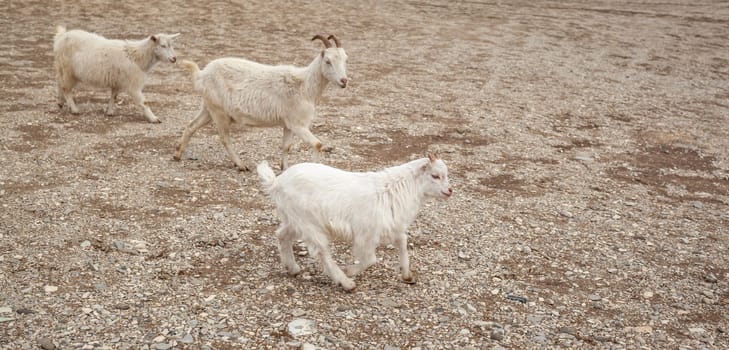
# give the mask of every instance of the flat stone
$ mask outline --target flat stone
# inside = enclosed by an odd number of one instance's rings
[[[12,313],[12,309],[9,307],[0,307],[0,313]]]
[[[492,339],[498,341],[503,340],[505,333],[503,328],[494,328],[491,330],[490,337]]]
[[[13,321],[15,320],[14,318],[6,317],[0,317],[0,323]]]
[[[188,333],[183,336],[183,337],[180,341],[183,343],[190,344],[194,342],[194,340],[191,334]]]
[[[55,292],[59,289],[58,288],[57,286],[46,285],[44,288],[44,290],[46,293],[50,293]]]
[[[166,343],[157,343],[152,345],[152,348],[158,350],[167,350],[172,348],[173,346],[173,345]]]
[[[600,296],[596,294],[592,294],[588,297],[590,301],[598,301],[602,300],[601,296]]]
[[[316,333],[317,331],[316,321],[312,320],[304,319],[296,319],[288,323],[288,333],[294,337],[312,334]]]
[[[56,349],[54,342],[47,338],[39,338],[38,341],[39,346],[43,349],[46,350],[52,350]]]
[[[653,291],[647,290],[643,292],[643,298],[648,299],[652,298],[654,295]]]

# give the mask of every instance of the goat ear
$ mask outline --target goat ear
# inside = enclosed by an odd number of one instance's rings
[[[156,35],[151,35],[150,38],[153,42],[157,43],[158,41],[158,39]]]
[[[431,163],[432,162],[433,162],[437,160],[438,158],[437,154],[433,153],[428,153],[428,157]]]
[[[176,33],[176,34],[169,35],[169,38],[172,39],[173,39],[180,35],[180,33]]]

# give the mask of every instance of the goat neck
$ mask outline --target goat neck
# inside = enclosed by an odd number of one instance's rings
[[[321,73],[322,55],[317,55],[309,65],[303,69],[303,79],[304,85],[303,87],[305,95],[318,103],[328,83],[328,81],[325,76]]]
[[[147,72],[156,64],[158,60],[154,52],[155,42],[148,38],[137,41],[126,40],[124,47],[129,59],[139,66],[142,71]]]

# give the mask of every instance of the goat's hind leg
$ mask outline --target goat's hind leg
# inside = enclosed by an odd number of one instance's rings
[[[58,103],[59,107],[63,108],[64,102],[68,106],[72,114],[79,114],[79,110],[73,98],[72,91],[75,86],[77,82],[73,77],[61,76],[59,72],[58,83]]]
[[[377,260],[376,255],[376,248],[378,243],[374,241],[365,239],[365,236],[355,236],[352,249],[353,255],[357,261],[355,264],[346,266],[344,270],[347,276],[352,277],[362,272],[371,266],[375,264]],[[363,237],[360,240],[359,237]]]
[[[326,275],[327,275],[336,283],[342,286],[346,291],[350,291],[354,290],[356,286],[355,282],[351,279],[343,272],[332,258],[331,253],[328,247],[328,241],[324,240],[315,241],[311,239],[312,237],[315,239],[320,236],[304,233],[303,237],[310,237],[305,240],[310,254],[316,258],[321,264]]]
[[[173,159],[178,161],[181,160],[183,154],[193,134],[202,127],[208,124],[212,119],[210,114],[207,109],[203,103],[197,115],[188,125],[183,132],[183,134],[177,146]]]
[[[281,262],[284,266],[290,275],[297,275],[301,270],[300,266],[296,263],[293,251],[293,244],[296,236],[295,233],[287,223],[282,223],[276,232],[279,243],[279,250]]]
[[[118,95],[119,93],[119,89],[117,88],[112,88],[109,102],[105,111],[106,116],[110,116],[114,115],[115,111],[115,107],[117,100]]]

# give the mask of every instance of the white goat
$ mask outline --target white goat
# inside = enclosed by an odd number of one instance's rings
[[[276,234],[278,238],[281,261],[289,273],[294,275],[300,272],[300,266],[295,262],[292,246],[295,239],[300,238],[305,242],[310,254],[320,261],[326,274],[347,291],[355,289],[355,283],[349,278],[363,271],[376,262],[375,248],[382,242],[393,242],[399,250],[399,261],[402,280],[408,283],[415,283],[409,264],[406,229],[414,220],[425,199],[429,197],[448,198],[453,192],[449,185],[446,163],[433,155],[377,172],[357,173],[348,172],[316,163],[302,163],[292,166],[277,177],[265,161],[258,165],[257,170],[265,190],[275,203],[281,222]],[[352,253],[357,262],[342,271],[332,259],[328,245],[329,239],[340,239],[353,242]]]
[[[288,168],[287,155],[293,142],[292,136],[296,135],[313,146],[315,162],[319,160],[322,149],[322,142],[310,132],[309,128],[316,114],[316,105],[329,81],[343,88],[347,87],[346,64],[347,56],[339,41],[333,34],[327,38],[317,34],[312,40],[320,39],[326,46],[307,67],[296,67],[288,65],[270,66],[238,58],[223,58],[212,61],[201,71],[195,62],[184,60],[179,63],[191,72],[196,92],[202,93],[203,101],[199,112],[185,129],[176,150],[174,159],[179,161],[193,134],[200,128],[212,120],[219,134],[220,139],[230,158],[239,170],[248,170],[231,146],[230,137],[231,124],[235,123],[250,127],[268,127],[283,126],[282,155],[281,168]],[[332,47],[329,39],[334,40],[336,47]]]
[[[119,91],[125,91],[130,95],[136,104],[143,108],[144,115],[149,122],[158,123],[160,121],[146,104],[142,93],[147,73],[158,61],[176,62],[176,56],[171,42],[178,35],[156,34],[139,41],[107,39],[99,35],[80,30],[66,31],[65,27],[58,25],[54,39],[54,62],[58,86],[58,104],[60,108],[66,103],[73,114],[78,114],[79,110],[74,101],[71,91],[79,82],[98,87],[111,89],[111,97],[105,112],[112,116]]]

